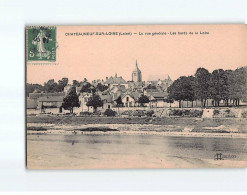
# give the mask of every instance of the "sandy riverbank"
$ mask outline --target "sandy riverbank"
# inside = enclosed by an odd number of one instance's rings
[[[236,137],[247,138],[247,131],[244,131],[241,126],[232,124],[233,125],[218,125],[220,126],[205,125],[205,123],[201,123],[185,125],[180,124],[164,125],[142,124],[82,124],[78,125],[64,124],[59,124],[37,123],[27,123],[27,134],[82,134],[86,135],[88,134],[92,135],[93,134],[98,135],[107,134],[122,135],[120,134],[129,135],[137,134],[146,135],[176,136],[202,137]]]

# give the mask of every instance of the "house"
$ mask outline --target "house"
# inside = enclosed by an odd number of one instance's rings
[[[128,84],[121,76],[119,77],[118,78],[117,74],[115,74],[115,77],[113,77],[111,76],[110,78],[106,77],[106,80],[104,84],[108,86],[109,86],[109,87],[111,90],[113,86],[125,86],[125,88],[128,88]]]
[[[29,93],[29,97],[27,99],[27,108],[30,109],[34,109],[34,108],[36,104],[36,109],[41,109],[41,106],[40,97],[42,101],[42,98],[49,97],[60,97],[61,95],[62,99],[65,97],[65,93],[64,92],[60,92],[48,93],[40,92],[42,93]]]
[[[37,100],[39,97],[52,96],[65,96],[65,93],[63,92],[52,92],[44,93],[46,92],[42,92],[40,93],[29,93],[29,94],[28,98]]]
[[[92,83],[93,86],[96,87],[97,87],[98,84],[102,84],[103,85],[104,84],[104,80],[102,79],[103,80],[100,79],[96,79],[98,80],[93,80]]]
[[[86,105],[88,101],[88,100],[92,95],[92,93],[82,92],[84,93],[82,93],[79,95],[80,109],[81,112],[90,111],[88,112],[93,112],[93,107],[89,107]]]
[[[123,103],[124,106],[127,107],[133,107],[138,105],[138,101],[139,93],[138,95],[135,93],[127,92],[121,95],[121,99]]]
[[[73,85],[69,84],[65,86],[64,89],[64,93],[67,94],[68,94],[70,90],[72,87],[72,86]]]
[[[104,110],[108,109],[112,109],[112,108],[114,105],[113,99],[111,95],[108,93],[103,94],[105,93],[99,95],[102,101],[103,101],[103,105],[102,109]]]
[[[115,93],[122,92],[120,93],[126,92],[126,87],[123,85],[115,85],[117,86],[113,86],[110,90],[109,89],[110,93]]]
[[[146,94],[150,101],[149,105],[151,106],[149,107],[166,107],[165,105],[167,97],[167,94],[163,92],[150,92],[152,93],[148,93]]]
[[[144,91],[144,95],[149,96],[150,94],[155,93],[162,92],[160,90],[156,88],[154,89],[146,89],[145,87]]]
[[[169,75],[167,74],[163,75],[149,75],[148,79],[146,83],[148,86],[149,84],[161,87],[166,90],[172,83],[172,81]]]
[[[41,109],[41,112],[47,112],[47,108],[50,112],[55,113],[62,113],[62,108],[63,100],[65,96],[44,96],[46,97],[42,97],[38,98],[38,104],[37,109]]]

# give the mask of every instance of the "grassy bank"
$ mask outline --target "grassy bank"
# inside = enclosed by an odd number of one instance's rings
[[[220,125],[231,125],[235,124],[239,126],[246,127],[247,127],[247,119],[243,119],[229,118],[228,119],[220,118],[205,119],[197,118],[164,118],[154,117],[156,118],[148,117],[140,117],[142,118],[137,117],[129,118],[107,117],[78,117],[72,116],[74,117],[68,116],[27,116],[27,123],[36,123],[59,124],[71,124],[75,125],[86,124],[142,124],[165,125],[188,125],[205,126],[216,127]]]

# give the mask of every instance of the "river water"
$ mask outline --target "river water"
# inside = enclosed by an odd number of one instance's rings
[[[165,136],[155,135],[111,135],[107,134],[95,135],[63,135],[47,134],[41,135],[35,134],[31,134],[27,136],[27,167],[33,169],[80,169],[115,168],[192,168],[231,167],[242,167],[247,166],[247,140],[242,138],[202,137]],[[218,153],[218,161],[215,155]],[[220,158],[220,152],[222,156]]]

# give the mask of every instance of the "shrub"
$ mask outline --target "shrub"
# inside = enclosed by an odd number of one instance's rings
[[[173,116],[188,117],[201,117],[203,113],[203,111],[201,110],[193,110],[183,109],[185,110],[181,109],[173,109],[175,110],[170,110],[169,115],[169,116]]]
[[[137,117],[145,116],[145,115],[144,111],[140,110],[136,110],[133,112],[133,116],[139,116]]]
[[[122,111],[121,115],[125,115],[132,116],[133,112],[132,110],[127,110],[123,112]]]
[[[80,116],[87,116],[91,115],[91,113],[87,111],[83,112],[80,112]]]
[[[213,115],[219,115],[220,111],[218,110],[214,110],[213,113]]]
[[[192,110],[190,114],[190,117],[201,117],[203,113],[203,110]]]
[[[243,118],[247,118],[247,111],[242,112],[241,114]]]
[[[114,110],[110,109],[106,109],[104,113],[104,115],[108,116],[106,117],[115,116],[116,114],[116,112]]]
[[[99,111],[97,111],[91,114],[94,116],[100,116],[101,114],[101,112]]]
[[[225,110],[226,113],[229,114],[230,114],[230,109]]]
[[[148,117],[152,117],[152,116],[154,113],[154,111],[152,110],[150,110],[146,112],[146,114]]]

